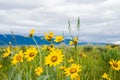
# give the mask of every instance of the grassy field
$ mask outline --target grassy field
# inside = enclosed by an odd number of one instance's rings
[[[54,46],[53,41],[54,38],[54,42],[59,43],[63,41],[65,37],[61,36],[54,36],[54,32],[46,33],[44,39],[45,39],[50,42],[51,42],[51,45],[46,45],[38,46],[36,41],[34,38],[34,30],[31,30],[29,37],[32,38],[36,45],[34,47],[33,45],[29,46],[12,46],[11,44],[5,47],[0,46],[0,80],[120,80],[120,46],[118,45],[114,45],[94,46],[90,45],[82,46],[78,46],[78,38],[76,37],[72,37],[71,42],[70,40],[69,45],[63,45],[65,44],[58,46]]]
[[[73,46],[67,46],[63,45],[59,47],[56,47],[52,45],[43,45],[42,47],[36,46],[38,47],[30,46],[22,46],[20,47],[16,46],[12,47],[12,46],[5,47],[1,47],[0,50],[0,80],[72,80],[70,79],[77,80],[120,80],[120,62],[119,64],[120,56],[120,48],[119,46],[115,47],[111,47],[110,45],[104,46],[77,46],[76,48]],[[103,76],[104,72],[105,74],[106,72],[107,76],[105,75]],[[22,55],[17,55],[17,54],[21,54]],[[111,61],[114,60],[116,61]],[[112,62],[111,64],[109,63]],[[10,55],[9,53],[10,51]],[[16,54],[16,58],[15,56]],[[73,68],[73,72],[72,70]]]

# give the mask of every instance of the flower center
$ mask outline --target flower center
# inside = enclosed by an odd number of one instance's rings
[[[70,71],[70,73],[74,73],[78,71],[74,68],[71,68]]]
[[[51,60],[52,62],[56,62],[57,61],[57,57],[56,56],[52,56]]]
[[[77,44],[79,42],[75,41],[74,40],[74,44]]]
[[[117,63],[113,63],[114,68],[115,67],[118,67],[118,64]]]
[[[52,38],[49,34],[47,39],[49,40],[47,41],[50,41],[52,40]]]
[[[30,32],[29,37],[32,37],[34,35],[31,33]]]
[[[55,45],[51,44],[50,47],[53,48],[54,46]]]
[[[58,38],[58,40],[62,40],[62,38]]]
[[[38,68],[36,72],[40,72],[40,68],[39,70]]]
[[[18,55],[17,57],[16,55],[16,60],[20,62],[22,58],[22,57]]]
[[[28,55],[31,57],[32,57],[36,54],[33,52],[32,52]]]

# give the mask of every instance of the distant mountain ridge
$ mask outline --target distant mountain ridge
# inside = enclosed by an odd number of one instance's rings
[[[4,35],[0,34],[0,45],[8,45],[10,43],[13,45],[35,45],[35,43],[32,38],[28,37],[26,37],[19,35],[14,35],[14,36],[7,34]],[[45,36],[34,36],[35,39],[38,45],[39,45],[48,44],[46,45],[52,44],[50,42],[45,40],[44,37]],[[68,44],[70,40],[71,39],[65,39],[63,42],[66,44]],[[60,43],[54,43],[54,44],[58,45]]]
[[[10,43],[13,45],[35,45],[35,42],[31,39],[33,38],[26,37],[19,35],[14,35],[14,36],[7,34],[4,35],[0,34],[0,45],[8,45]],[[40,45],[47,44],[47,45],[51,44],[51,43],[45,40],[44,37],[45,36],[34,36],[35,39],[39,46]],[[84,42],[80,42],[77,44],[82,45],[90,44],[97,45],[104,45],[107,43],[92,43]],[[62,42],[67,45],[68,45],[70,40],[72,39],[66,39]],[[53,43],[57,45],[60,43]]]

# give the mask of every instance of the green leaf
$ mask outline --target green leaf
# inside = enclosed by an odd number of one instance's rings
[[[43,75],[39,77],[38,76],[37,80],[46,80],[51,76],[49,75]]]
[[[1,76],[5,79],[3,80],[8,80],[7,77],[8,76],[4,73],[1,73],[0,71],[0,76]]]
[[[15,80],[23,80],[21,79],[23,70],[22,70],[17,74],[16,75],[14,79]]]

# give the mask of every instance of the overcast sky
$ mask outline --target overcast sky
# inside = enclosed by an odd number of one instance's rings
[[[0,0],[0,34],[10,34],[11,29],[14,33],[15,34],[24,35],[28,35],[30,29],[34,28],[36,32],[34,33],[37,35],[42,35],[45,33],[43,32],[54,31],[56,35],[57,34],[61,35],[64,31],[64,33],[67,37],[69,35],[67,27],[68,27],[67,20],[68,22],[68,18],[71,21],[72,31],[74,35],[76,35],[76,31],[74,30],[77,22],[77,18],[79,17],[81,22],[81,28],[79,37],[81,41],[90,41],[105,42],[109,42],[120,41],[120,0]]]

